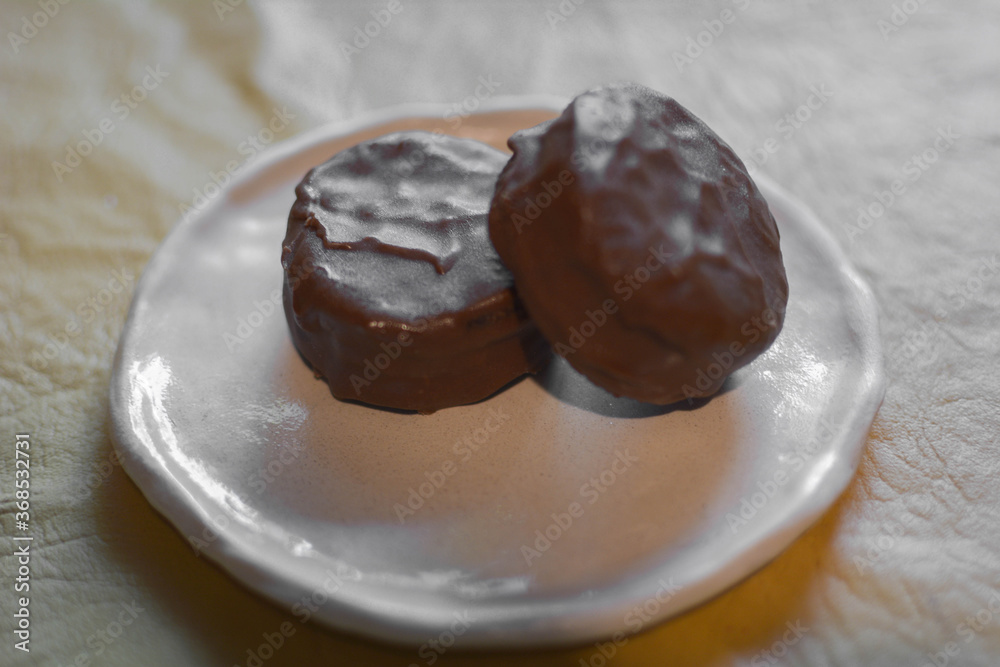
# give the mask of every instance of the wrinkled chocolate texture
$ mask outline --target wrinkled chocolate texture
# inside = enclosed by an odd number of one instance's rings
[[[296,347],[313,368],[326,379],[334,396],[391,408],[428,412],[481,400],[524,373],[537,370],[548,357],[549,348],[515,296],[512,277],[500,260],[488,239],[487,214],[496,179],[508,156],[480,142],[413,130],[385,136],[348,148],[309,172],[296,189],[297,199],[291,210],[282,255],[285,312]]]
[[[514,134],[508,142],[514,154],[499,178],[489,218],[492,243],[512,274],[525,307],[556,351],[596,384],[617,395],[657,404],[710,395],[719,390],[727,376],[768,349],[783,325],[788,289],[775,221],[740,159],[713,131],[673,99],[636,84],[612,84],[579,95],[557,119]]]

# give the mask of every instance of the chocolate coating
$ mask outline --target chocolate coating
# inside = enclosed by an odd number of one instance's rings
[[[317,372],[326,378],[334,396],[392,408],[429,412],[482,399],[526,372],[537,370],[547,358],[549,348],[514,295],[512,277],[488,241],[487,212],[495,181],[508,156],[477,141],[415,131],[384,136],[349,148],[309,172],[296,189],[297,199],[291,210],[282,255],[285,312],[296,347]]]
[[[673,99],[637,84],[614,84],[592,90],[575,98],[559,117],[513,135],[508,143],[515,153],[499,178],[490,214],[490,234],[497,251],[512,273],[528,312],[556,350],[589,379],[614,394],[659,404],[714,394],[729,374],[753,360],[773,343],[783,323],[788,291],[775,220],[740,159],[713,131]]]

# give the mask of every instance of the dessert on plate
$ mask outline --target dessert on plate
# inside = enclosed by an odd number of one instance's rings
[[[314,370],[326,379],[334,396],[386,407],[426,413],[481,400],[523,374],[539,369],[549,357],[549,348],[515,296],[512,277],[498,257],[488,238],[487,215],[496,179],[509,156],[477,141],[411,130],[385,136],[346,149],[310,171],[296,188],[297,199],[291,210],[282,252],[284,309],[295,345]]]
[[[776,224],[765,201],[737,155],[710,128],[670,97],[634,83],[602,86],[576,97],[559,117],[515,134],[508,140],[514,154],[500,175],[490,213],[490,237],[511,273],[526,308],[556,352],[590,380],[614,394],[660,405],[716,393],[727,376],[769,348],[782,327],[788,291]]]

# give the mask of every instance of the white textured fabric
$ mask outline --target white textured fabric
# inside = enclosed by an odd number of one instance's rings
[[[995,665],[1000,659],[1000,383],[997,372],[1000,333],[1000,7],[990,0],[814,3],[723,0],[716,2],[419,2],[407,0],[361,49],[351,41],[392,2],[157,3],[52,2],[0,4],[0,432],[3,524],[0,665],[51,665],[247,665],[265,640],[291,621],[294,632],[262,665],[428,665],[416,652],[363,642],[306,624],[250,593],[203,559],[152,509],[114,460],[107,433],[108,374],[136,275],[184,209],[258,150],[245,141],[279,114],[294,116],[278,138],[369,109],[410,101],[460,102],[474,95],[481,76],[495,82],[496,94],[551,93],[568,96],[607,80],[632,79],[671,94],[713,126],[735,149],[816,210],[872,285],[881,307],[889,386],[854,483],[830,511],[778,559],[716,600],[614,648],[613,665]],[[31,433],[31,654],[14,650],[14,439],[17,432]],[[512,656],[444,654],[442,665],[602,665],[600,648],[589,648]],[[91,137],[96,145],[74,168],[67,148]]]

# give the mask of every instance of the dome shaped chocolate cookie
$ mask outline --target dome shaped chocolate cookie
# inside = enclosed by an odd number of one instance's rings
[[[525,307],[555,350],[594,383],[617,395],[659,404],[715,394],[727,376],[766,350],[782,328],[788,291],[776,224],[763,198],[738,157],[711,129],[671,98],[637,84],[615,84],[594,89],[575,98],[559,117],[515,134],[508,142],[515,153],[499,178],[490,213],[490,238],[512,274]]]
[[[297,199],[290,213],[282,254],[285,311],[295,345],[316,371],[325,377],[334,396],[393,408],[428,412],[481,400],[522,374],[539,369],[550,350],[514,295],[512,276],[502,264],[488,239],[487,212],[497,177],[508,156],[476,141],[416,131],[384,136],[349,148],[309,172],[296,189]]]

